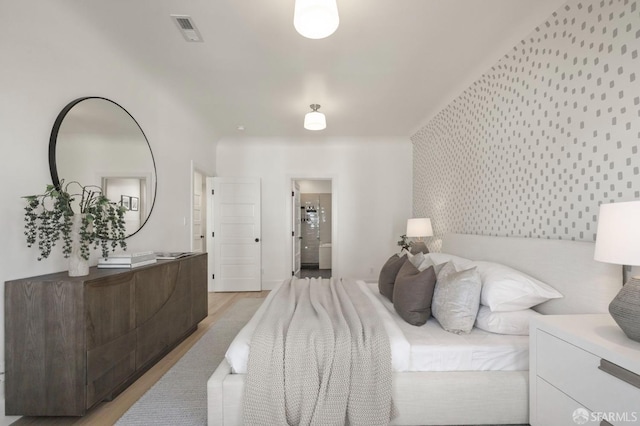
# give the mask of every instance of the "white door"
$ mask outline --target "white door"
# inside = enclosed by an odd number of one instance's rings
[[[203,219],[204,215],[203,210],[205,209],[205,205],[203,202],[203,175],[197,171],[194,171],[193,180],[193,201],[192,236],[193,240],[192,245],[192,252],[204,252],[204,237],[206,230],[205,223]]]
[[[214,222],[213,237],[215,254],[214,259],[214,291],[261,291],[261,285],[261,223],[260,209],[261,195],[259,178],[229,178],[215,177],[214,181],[213,196],[213,214]]]
[[[300,187],[298,182],[294,181],[292,183],[292,254],[293,252],[292,261],[292,275],[299,277],[301,262],[301,240],[302,236],[301,234]]]

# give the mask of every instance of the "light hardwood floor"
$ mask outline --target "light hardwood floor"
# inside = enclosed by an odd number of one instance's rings
[[[198,329],[136,381],[112,401],[99,404],[83,417],[23,417],[12,424],[15,425],[112,425],[150,388],[189,350],[216,321],[238,300],[244,298],[259,298],[266,297],[267,291],[260,292],[224,293],[209,293],[208,300],[208,316],[199,324]]]

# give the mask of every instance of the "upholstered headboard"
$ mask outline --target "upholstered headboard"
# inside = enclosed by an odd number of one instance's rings
[[[470,259],[497,262],[521,271],[550,285],[565,296],[560,299],[553,299],[534,308],[542,313],[548,314],[606,313],[610,302],[622,287],[622,266],[598,262],[593,259],[594,243],[562,240],[510,237],[499,237],[459,234],[446,234],[442,242],[442,252]]]

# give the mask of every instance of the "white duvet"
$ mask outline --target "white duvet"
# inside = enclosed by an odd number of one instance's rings
[[[475,371],[498,370],[528,370],[528,336],[499,335],[474,328],[469,335],[457,335],[445,331],[433,317],[424,326],[416,327],[405,322],[395,313],[392,303],[378,292],[377,284],[359,281],[355,283],[362,287],[370,298],[381,318],[389,337],[392,356],[392,367],[395,372],[418,371]],[[227,351],[225,356],[231,367],[233,373],[246,374],[251,337],[265,310],[271,300],[272,291],[256,313],[235,338]]]

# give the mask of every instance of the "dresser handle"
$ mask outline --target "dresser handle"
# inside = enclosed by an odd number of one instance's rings
[[[640,388],[640,376],[611,362],[601,358],[600,362],[599,369],[637,388]]]

